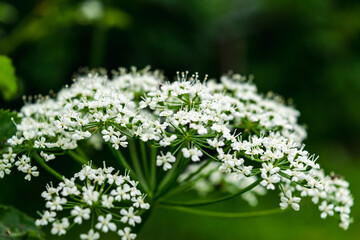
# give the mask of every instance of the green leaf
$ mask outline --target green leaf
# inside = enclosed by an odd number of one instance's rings
[[[18,89],[18,84],[17,79],[15,75],[15,70],[12,64],[12,63],[11,59],[3,55],[0,55],[0,90],[2,95],[5,100],[10,100],[16,96]]]
[[[8,110],[6,110],[0,109],[0,143],[5,141],[9,138],[13,136],[16,132],[16,127],[14,123],[15,122],[16,123],[20,121],[20,119],[17,114],[16,112],[11,112]]]
[[[22,212],[10,206],[0,205],[0,239],[9,239],[16,240],[14,239],[25,240],[37,240],[44,239],[44,234],[36,227],[34,223],[34,219],[28,216]]]

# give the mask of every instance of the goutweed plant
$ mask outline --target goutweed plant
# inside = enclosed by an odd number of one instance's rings
[[[317,162],[317,157],[306,151],[302,142],[306,136],[305,128],[297,123],[299,112],[274,94],[260,95],[252,81],[237,74],[223,75],[219,81],[199,78],[197,74],[178,73],[175,81],[167,82],[159,71],[119,69],[110,80],[107,75],[94,72],[76,77],[73,84],[64,88],[54,96],[38,98],[34,101],[27,101],[13,121],[16,126],[16,133],[1,147],[0,162],[0,179],[16,170],[23,172],[26,180],[30,181],[44,170],[53,175],[41,196],[44,200],[45,209],[39,213],[36,225],[40,227],[50,225],[50,234],[63,235],[78,225],[86,225],[88,231],[80,234],[79,239],[96,240],[108,232],[113,232],[123,240],[134,239],[156,205],[206,216],[240,217],[266,214],[274,211],[227,213],[203,210],[196,207],[225,201],[241,195],[251,205],[257,204],[257,195],[263,195],[269,191],[278,191],[280,200],[278,210],[291,208],[298,212],[302,197],[310,197],[319,208],[321,218],[334,217],[338,219],[340,227],[347,229],[352,220],[350,214],[353,199],[344,178],[336,174],[326,175]],[[57,171],[52,165],[62,154],[74,160],[72,176],[65,176]],[[174,201],[174,196],[194,188],[202,197],[188,201]],[[97,151],[112,152],[112,160],[104,158],[96,159],[86,150],[90,147]],[[212,195],[220,186],[225,193]]]

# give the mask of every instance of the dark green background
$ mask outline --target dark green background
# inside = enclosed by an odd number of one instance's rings
[[[122,66],[127,67],[134,65],[141,68],[147,65],[164,70],[165,74],[171,81],[177,71],[199,72],[200,76],[218,77],[230,69],[245,75],[254,74],[256,83],[261,92],[272,91],[291,99],[302,114],[300,121],[308,126],[309,137],[306,141],[308,151],[321,155],[319,161],[328,172],[333,171],[345,176],[350,183],[355,199],[353,214],[355,222],[346,232],[338,228],[335,221],[320,219],[318,210],[306,199],[300,212],[288,212],[278,215],[260,218],[227,220],[201,217],[157,209],[139,239],[337,239],[357,239],[360,235],[360,208],[356,200],[360,195],[360,149],[359,144],[360,110],[360,2],[355,0],[305,0],[301,1],[287,0],[134,0],[130,1],[114,0],[102,1],[104,13],[102,18],[90,21],[81,16],[80,7],[84,1],[56,0],[1,0],[0,5],[0,53],[12,58],[20,85],[19,94],[11,101],[1,103],[2,108],[18,109],[22,106],[21,94],[48,94],[50,90],[58,91],[63,85],[71,83],[72,75],[82,67],[103,67],[109,70]],[[40,209],[43,203],[38,194],[44,189],[44,178],[51,178],[45,174],[30,183],[24,182],[21,174],[15,174],[0,181],[0,203],[11,204],[35,217],[34,205]],[[219,210],[246,210],[247,206],[239,199],[225,204],[213,207]],[[277,196],[271,194],[261,199],[259,208],[264,209],[279,205]]]

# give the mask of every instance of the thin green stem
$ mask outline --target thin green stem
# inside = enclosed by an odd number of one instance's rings
[[[150,171],[148,163],[147,153],[146,150],[146,146],[144,142],[140,139],[139,138],[139,142],[141,153],[141,155],[143,166],[145,178],[148,179],[150,178]]]
[[[159,202],[163,205],[176,206],[185,206],[189,207],[200,206],[208,205],[217,203],[232,199],[248,191],[249,191],[258,185],[262,180],[262,178],[259,178],[251,184],[246,187],[242,189],[236,193],[226,196],[210,200],[201,201],[185,202],[179,202],[165,201],[161,201]]]
[[[131,167],[127,162],[125,158],[121,152],[121,151],[114,149],[109,143],[108,145],[109,149],[110,149],[114,156],[118,161],[122,167],[130,171],[130,173],[133,173],[134,175],[133,171],[134,172]],[[137,180],[137,177],[136,178]]]
[[[136,148],[135,147],[135,141],[133,140],[129,140],[128,148],[129,148],[131,159],[135,170],[139,180],[140,184],[143,185],[143,186],[147,193],[149,193],[149,188],[147,184],[147,182],[144,176],[143,170],[140,163]]]
[[[213,162],[213,159],[209,159],[209,160],[195,171],[187,176],[182,182],[185,183],[193,178],[193,177],[199,173],[205,168],[212,162]]]
[[[78,154],[82,156],[82,158],[86,160],[86,161],[90,161],[90,160],[83,150],[82,151],[81,147],[77,147],[75,150]]]
[[[181,152],[179,152],[177,156],[177,161],[176,159],[177,165],[173,167],[165,177],[163,181],[161,183],[159,187],[159,191],[156,197],[157,198],[161,197],[162,196],[168,192],[176,182],[178,178],[183,170],[185,166],[189,161],[189,159],[184,158]]]
[[[32,155],[37,162],[42,168],[55,177],[61,181],[63,181],[63,176],[59,173],[46,164],[44,160],[34,151],[32,154]]]
[[[109,149],[110,149],[114,156],[122,167],[130,171],[130,176],[135,180],[136,180],[140,181],[138,176],[137,175],[133,170],[129,164],[127,162],[125,158],[121,152],[121,151],[114,149],[109,143],[108,145]],[[139,185],[144,188],[146,188],[141,184]]]
[[[155,193],[157,185],[156,184],[156,171],[157,173],[156,163],[157,149],[154,147],[150,146],[151,156],[150,160],[151,160],[150,178],[150,184],[152,191],[152,193]]]
[[[229,218],[237,218],[254,217],[263,216],[273,214],[280,213],[284,211],[279,208],[277,208],[266,210],[260,211],[246,212],[232,213],[224,212],[220,212],[204,210],[197,209],[186,207],[173,206],[163,205],[159,205],[159,207],[167,208],[175,210],[204,216],[216,217]]]
[[[218,170],[216,169],[214,169],[209,172],[205,174],[199,174],[194,178],[186,181],[186,183],[185,180],[180,181],[183,183],[184,181],[185,183],[181,185],[176,186],[176,187],[171,189],[168,193],[167,196],[176,194],[180,192],[184,191],[190,188],[196,184],[197,182],[205,177],[210,175],[214,172]]]
[[[87,165],[88,163],[88,161],[79,154],[78,154],[71,150],[70,150],[67,152],[70,157],[71,157],[76,161],[82,165],[85,165],[83,164]]]

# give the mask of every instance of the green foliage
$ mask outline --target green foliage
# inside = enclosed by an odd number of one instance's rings
[[[0,143],[7,140],[9,138],[14,135],[16,131],[16,127],[14,123],[18,122],[20,119],[17,114],[16,112],[11,112],[8,110],[6,110],[0,109]]]
[[[18,86],[17,80],[15,74],[15,70],[12,64],[12,63],[11,59],[3,55],[0,55],[0,90],[2,95],[5,100],[10,100],[15,96],[17,92]]]
[[[0,239],[12,239],[35,240],[44,239],[44,234],[36,227],[34,223],[34,219],[33,219],[20,211],[10,206],[0,205]]]

